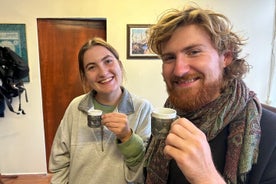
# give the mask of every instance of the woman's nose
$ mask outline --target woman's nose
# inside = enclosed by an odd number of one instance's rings
[[[105,76],[107,73],[107,68],[103,66],[99,66],[99,75],[101,76]]]

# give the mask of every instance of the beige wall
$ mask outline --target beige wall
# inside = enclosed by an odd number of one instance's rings
[[[8,174],[41,173],[46,173],[45,153],[41,91],[36,18],[59,18],[63,17],[68,18],[107,18],[107,40],[117,48],[120,54],[126,70],[127,78],[125,85],[130,91],[151,101],[154,106],[162,106],[166,97],[166,93],[161,74],[161,60],[126,60],[126,24],[148,24],[155,23],[159,14],[168,8],[181,8],[186,1],[182,0],[142,0],[138,1],[126,0],[115,1],[113,0],[48,0],[11,0],[2,2],[0,8],[0,23],[26,23],[28,55],[30,70],[30,82],[25,85],[28,91],[29,99],[29,103],[22,103],[27,114],[24,116],[20,116],[13,114],[6,110],[6,117],[0,119],[0,172]],[[264,101],[266,97],[273,27],[275,0],[269,0],[264,1],[254,0],[246,0],[242,1],[238,0],[227,1],[215,0],[203,0],[197,1],[201,6],[212,8],[226,14],[232,20],[236,30],[249,37],[249,42],[245,49],[244,54],[250,53],[249,61],[254,67],[250,73],[245,79],[249,86],[257,92],[261,100]],[[17,107],[16,99],[13,106]]]

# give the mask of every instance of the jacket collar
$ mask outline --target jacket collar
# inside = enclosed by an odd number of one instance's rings
[[[118,112],[126,114],[130,114],[134,112],[134,108],[132,99],[130,94],[125,88],[121,86],[122,94],[120,101],[117,107],[118,111]],[[78,108],[79,110],[84,112],[87,113],[90,108],[94,107],[93,100],[94,97],[96,93],[96,91],[92,90],[92,91],[86,94],[80,102],[78,106]]]

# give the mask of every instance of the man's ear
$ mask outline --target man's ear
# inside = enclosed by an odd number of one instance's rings
[[[233,56],[231,51],[227,51],[222,55],[224,55],[224,59],[223,63],[224,67],[226,67],[231,64],[233,60]]]

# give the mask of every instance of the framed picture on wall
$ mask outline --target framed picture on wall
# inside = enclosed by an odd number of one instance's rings
[[[149,49],[147,43],[147,32],[148,28],[152,25],[148,24],[127,24],[127,59],[158,59],[158,56]]]
[[[26,39],[26,28],[25,24],[0,24],[0,46],[4,47],[8,47],[12,50],[19,56],[28,64],[27,50]],[[28,76],[22,80],[25,82],[29,82],[29,76]]]

